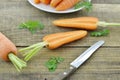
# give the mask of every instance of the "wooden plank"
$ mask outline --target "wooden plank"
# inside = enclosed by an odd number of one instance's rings
[[[92,0],[92,4],[93,3],[106,4],[120,4],[120,1],[118,0]],[[1,0],[1,2],[8,2],[6,3],[13,2],[25,2],[26,1],[27,3],[27,0],[9,0],[11,1],[7,0]]]
[[[96,3],[103,4],[120,4],[120,0],[92,0],[92,3]]]
[[[73,30],[77,30],[75,29],[71,29],[56,27],[52,24],[52,20],[63,18],[67,18],[83,16],[93,16],[97,17],[101,20],[103,21],[114,22],[120,22],[120,14],[117,13],[120,13],[120,5],[118,4],[94,4],[93,10],[91,12],[87,13],[87,12],[83,10],[75,13],[61,15],[59,14],[53,14],[44,12],[37,9],[32,6],[27,2],[9,2],[7,3],[0,3],[0,22],[1,22],[0,26],[1,30],[0,31],[2,32],[16,44],[16,46],[27,46],[32,44],[35,43],[42,41],[42,37],[48,34],[59,32],[69,31]],[[65,46],[89,46],[90,44],[91,43],[101,39],[105,40],[106,42],[105,46],[119,46],[119,43],[120,41],[118,33],[120,33],[120,29],[115,26],[111,27],[108,27],[106,28],[110,30],[110,35],[109,35],[106,37],[102,37],[98,38],[90,37],[89,35],[85,38],[76,42],[71,43],[71,44]],[[35,34],[32,35],[28,30],[22,30],[18,29],[18,25],[22,22],[28,21],[29,20],[35,20],[42,21],[45,25],[45,29],[41,31],[39,31]],[[98,29],[102,29],[101,27]]]
[[[89,47],[85,47],[87,48],[60,48],[56,50],[49,50],[45,48],[41,50],[41,52],[32,58],[32,60],[28,62],[28,67],[26,68],[21,72],[17,72],[11,63],[7,63],[1,60],[0,61],[1,68],[0,69],[0,79],[3,80],[44,80],[46,77],[48,80],[52,80],[52,78],[56,76],[59,73],[63,71],[69,67],[69,63],[75,59],[77,57],[84,51]],[[119,80],[120,78],[119,73],[120,75],[120,68],[119,64],[120,58],[119,51],[120,53],[120,48],[108,48],[102,47],[93,54],[90,59],[77,70],[70,78],[66,79],[67,80],[78,80],[82,79],[87,80],[109,80]],[[64,58],[65,59],[62,63],[58,65],[58,67],[55,72],[49,72],[45,66],[44,67],[45,62],[52,56],[59,56]]]
[[[59,73],[63,71],[69,67],[69,63],[75,59],[77,57],[91,45],[95,42],[102,39],[106,42],[102,48],[101,48],[84,64],[70,77],[65,80],[81,80],[79,79],[88,80],[119,80],[120,78],[120,68],[119,64],[120,58],[119,51],[120,53],[120,43],[119,45],[120,39],[119,37],[120,29],[115,26],[112,27],[107,27],[110,31],[109,35],[105,37],[101,37],[93,38],[95,37],[90,37],[90,34],[85,38],[69,44],[65,45],[62,47],[55,50],[50,50],[46,48],[43,48],[37,55],[33,57],[31,61],[28,62],[28,67],[26,68],[21,72],[17,72],[13,66],[10,62],[7,63],[1,60],[0,61],[0,67],[1,65],[0,72],[0,80],[45,80],[46,77],[47,79],[48,80],[52,80],[52,78],[56,76]],[[3,33],[10,39],[15,43],[18,48],[22,48],[19,46],[27,46],[41,41],[43,36],[53,33],[66,31],[77,30],[75,29],[68,29],[64,28],[56,27],[52,24],[52,20],[63,18],[67,18],[83,16],[93,16],[97,17],[101,20],[109,22],[120,22],[120,0],[92,0],[93,4],[93,9],[91,12],[87,12],[84,10],[75,13],[65,14],[64,15],[58,14],[47,13],[39,10],[30,5],[27,1],[28,0],[1,0],[0,7],[0,31]],[[31,34],[28,30],[19,30],[17,26],[22,22],[23,22],[28,20],[36,20],[41,21],[45,24],[45,28],[43,31],[39,31],[35,34]],[[49,72],[45,66],[44,67],[45,62],[52,56],[60,56],[64,58],[65,60],[64,62],[60,64],[55,72]],[[22,52],[18,55],[22,58]],[[104,29],[101,27],[97,28],[100,29]]]

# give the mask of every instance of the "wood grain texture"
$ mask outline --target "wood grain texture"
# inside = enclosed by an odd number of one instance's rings
[[[1,65],[0,72],[0,80],[45,80],[46,77],[47,79],[48,80],[52,80],[52,78],[56,76],[59,73],[63,71],[68,68],[69,68],[69,63],[72,61],[91,45],[97,41],[100,40],[105,40],[105,43],[102,48],[101,48],[84,64],[70,77],[65,80],[119,80],[120,78],[120,57],[120,36],[119,38],[120,28],[115,26],[114,26],[112,27],[107,27],[105,28],[110,30],[110,34],[108,36],[102,37],[91,37],[89,33],[86,38],[65,45],[55,50],[50,50],[46,48],[43,48],[40,53],[33,57],[31,61],[28,62],[28,67],[26,68],[21,72],[17,72],[11,63],[7,63],[1,60],[0,61],[0,67]],[[77,29],[73,29],[63,28],[57,27],[52,24],[52,20],[63,18],[69,18],[83,16],[91,16],[98,17],[100,21],[115,22],[120,22],[120,0],[92,0],[93,4],[93,8],[91,12],[87,12],[84,10],[79,11],[74,13],[66,14],[55,14],[44,12],[35,8],[28,3],[27,0],[0,0],[0,31],[5,34],[8,38],[14,42],[18,48],[22,48],[33,44],[41,41],[43,36],[53,33],[67,31],[75,30]],[[23,22],[29,20],[37,20],[43,22],[45,25],[45,29],[41,31],[39,31],[35,34],[31,34],[28,30],[22,29],[18,29],[18,25]],[[45,66],[44,67],[44,63],[52,56],[60,56],[66,59],[65,60],[64,62],[60,64],[55,72],[49,72]],[[22,52],[20,55],[21,59],[22,57]],[[101,27],[97,28],[100,29],[104,29]]]
[[[93,3],[106,4],[120,4],[120,1],[118,0],[92,0]]]
[[[101,21],[114,22],[120,22],[120,14],[117,13],[120,13],[120,5],[118,4],[94,4],[93,9],[92,11],[88,13],[85,10],[74,13],[61,15],[59,14],[53,14],[44,12],[37,9],[32,6],[27,2],[19,1],[18,2],[12,1],[14,2],[0,3],[0,12],[1,10],[0,16],[0,20],[1,24],[0,25],[1,29],[0,31],[2,32],[13,41],[16,45],[17,46],[27,46],[32,44],[38,42],[42,41],[42,37],[48,34],[59,32],[69,31],[72,30],[77,30],[75,29],[69,29],[57,27],[52,24],[52,20],[63,18],[69,18],[83,16],[93,16],[98,17]],[[102,39],[106,41],[106,46],[119,46],[119,41],[120,43],[119,35],[116,33],[120,33],[120,29],[118,27],[115,26],[111,27],[105,27],[111,31],[110,35],[109,35],[106,37],[102,37],[98,38],[90,37],[89,35],[85,38],[76,42],[66,45],[69,46],[85,46],[90,45],[90,43],[94,41],[96,38],[96,41],[100,39]],[[41,31],[39,31],[35,34],[32,35],[28,30],[22,29],[24,30],[18,29],[18,25],[23,22],[29,20],[37,20],[43,22],[45,25],[45,29]],[[104,29],[101,27],[97,28],[100,29]],[[113,37],[114,35],[114,39]],[[17,36],[19,37],[16,37]],[[21,39],[23,40],[20,40]]]
[[[69,68],[69,63],[72,61],[88,48],[88,47],[84,48],[60,48],[56,50],[49,50],[46,48],[42,49],[40,53],[39,53],[34,57],[33,57],[31,61],[28,62],[28,67],[26,68],[20,73],[16,71],[11,63],[7,63],[3,61],[0,61],[1,67],[3,68],[0,68],[0,79],[3,80],[37,80],[45,80],[43,79],[47,78],[47,80],[52,80],[52,78],[56,76],[58,73],[62,72],[66,69]],[[118,48],[106,48],[102,47],[93,54],[90,59],[79,68],[72,76],[65,80],[78,80],[82,79],[87,80],[119,80],[120,76],[119,77],[120,72],[120,68],[119,64],[120,58],[119,59],[120,55],[119,56],[120,49]],[[52,56],[60,56],[64,58],[66,60],[60,64],[59,65],[55,72],[49,72],[47,68],[44,66],[45,62]]]

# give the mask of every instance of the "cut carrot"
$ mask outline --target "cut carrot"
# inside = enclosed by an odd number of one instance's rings
[[[110,23],[99,21],[98,18],[94,17],[79,17],[77,18],[63,19],[53,21],[53,24],[57,26],[64,27],[76,28],[90,30],[95,30],[99,27],[97,26],[104,26],[102,27],[111,26],[120,26],[120,23]]]
[[[50,1],[52,0],[39,0],[43,3],[46,4],[50,4]]]
[[[81,22],[54,22],[54,25],[64,27],[68,27],[69,29],[69,27],[73,28],[77,28],[89,30],[95,30],[97,28],[97,24],[93,23],[89,23]]]
[[[61,38],[67,36],[74,33],[73,32],[73,31],[68,31],[70,32],[66,32],[66,34],[63,32],[51,34],[47,35],[44,37],[43,36],[43,41],[50,41],[57,38]],[[76,31],[74,31],[74,32],[75,32]]]
[[[40,0],[34,0],[34,3],[39,4],[40,2]]]
[[[56,10],[59,11],[66,10],[73,7],[74,5],[80,1],[81,0],[64,0],[59,4],[57,5]]]
[[[23,68],[21,67],[26,67],[26,63],[20,59],[16,56],[17,54],[17,49],[15,45],[5,36],[1,33],[0,34],[0,58],[4,60],[5,61],[10,61],[14,64],[18,71],[19,71]]]
[[[50,5],[50,6],[55,7],[62,1],[64,0],[51,0]]]
[[[85,37],[87,35],[87,31],[80,30],[80,31],[70,31],[70,32],[59,33],[55,35],[59,35],[59,36],[54,36],[54,34],[53,35],[47,35],[47,37],[50,37],[50,38],[47,38],[45,37],[42,39],[48,43],[48,47],[49,49],[55,49],[65,44],[72,42],[73,41],[77,40],[82,38]],[[52,37],[52,38],[51,38]]]
[[[62,22],[84,22],[93,23],[97,23],[98,22],[98,18],[94,17],[75,17],[77,18],[72,18],[64,19],[60,19],[53,21],[53,23]]]
[[[44,37],[43,38],[43,42],[38,43],[33,45],[26,48],[21,49],[18,51],[23,52],[25,52],[25,61],[29,61],[27,60],[31,59],[32,56],[36,54],[39,50],[45,46],[47,46],[47,48],[51,49],[55,49],[63,45],[71,42],[82,38],[86,36],[87,35],[87,31],[83,30],[77,30],[79,31],[74,31],[64,32],[58,33],[47,35]]]

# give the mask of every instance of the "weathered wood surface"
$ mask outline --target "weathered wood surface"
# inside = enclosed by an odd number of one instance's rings
[[[98,4],[98,2],[95,3],[92,11],[88,13],[84,11],[80,11],[75,13],[60,15],[62,14],[57,14],[47,13],[39,10],[30,5],[27,1],[15,1],[15,0],[7,2],[6,0],[4,2],[0,3],[0,12],[1,10],[0,16],[0,20],[1,24],[0,25],[1,29],[0,31],[2,32],[12,40],[16,45],[17,46],[26,46],[34,43],[39,42],[41,41],[43,36],[48,34],[58,32],[65,31],[76,30],[74,29],[68,29],[64,28],[56,27],[52,24],[52,20],[58,19],[61,18],[66,18],[82,16],[93,16],[98,17],[101,21],[116,22],[120,22],[120,5],[118,4]],[[120,41],[118,33],[120,33],[120,29],[117,28],[119,27],[114,26],[112,27],[106,27],[111,30],[111,34],[107,37],[94,38],[89,36],[87,37],[83,40],[69,44],[66,46],[70,45],[75,46],[87,46],[95,40],[98,41],[96,40],[102,39],[106,41],[106,46],[119,46],[120,42],[119,44]],[[18,25],[22,22],[26,21],[28,20],[38,20],[42,21],[45,25],[45,29],[41,31],[38,31],[38,33],[33,35],[28,31],[26,30],[22,30],[18,29]],[[16,36],[16,35],[20,37],[19,38],[17,37]],[[114,35],[114,39],[113,37]],[[25,34],[27,35],[24,35]],[[20,40],[21,39],[23,40]]]
[[[37,56],[33,57],[32,61],[29,62],[27,68],[22,71],[24,72],[19,73],[12,67],[14,66],[10,64],[3,61],[0,61],[1,65],[0,72],[0,79],[3,80],[45,80],[43,79],[47,78],[47,80],[53,80],[51,79],[59,73],[63,71],[67,68],[69,68],[69,63],[75,59],[78,56],[85,50],[88,48],[60,48],[56,50],[52,51],[53,50],[49,50],[45,48]],[[94,53],[94,54],[91,58],[76,71],[70,78],[66,79],[67,80],[82,80],[80,79],[87,80],[119,80],[120,78],[120,69],[119,62],[120,58],[119,51],[120,53],[120,48],[107,48],[103,47]],[[59,64],[58,69],[54,72],[49,72],[45,66],[44,67],[44,63],[51,57],[49,56],[60,56],[66,59],[65,60],[63,63]]]
[[[99,40],[105,40],[106,42],[103,47],[99,50],[82,66],[69,78],[65,80],[82,80],[80,79],[87,80],[119,80],[120,78],[120,57],[120,38],[119,36],[120,32],[120,28],[115,26],[111,27],[105,27],[110,30],[110,34],[106,37],[102,37],[96,38],[92,37],[88,34],[89,35],[85,38],[69,44],[65,45],[62,47],[55,50],[49,50],[45,48],[35,57],[29,62],[28,61],[28,66],[27,68],[22,71],[24,72],[19,73],[16,71],[11,63],[7,63],[1,60],[0,61],[0,67],[1,65],[0,72],[0,80],[44,80],[45,78],[49,78],[47,79],[50,80],[60,72],[64,71],[65,69],[69,67],[69,63],[73,60],[81,53],[85,50],[91,45],[95,42]],[[77,29],[68,29],[64,28],[56,27],[51,23],[52,21],[53,20],[61,18],[68,18],[82,16],[93,16],[98,17],[101,21],[114,22],[120,22],[120,0],[92,0],[94,6],[92,11],[88,13],[87,12],[83,10],[75,13],[67,14],[57,14],[47,13],[39,10],[30,5],[26,0],[0,0],[0,31],[3,33],[10,39],[15,43],[18,48],[24,47],[32,44],[35,43],[42,41],[42,37],[45,35],[52,33],[66,31],[75,30]],[[45,29],[41,31],[39,31],[35,34],[31,34],[28,30],[19,30],[17,26],[22,22],[26,21],[28,20],[38,20],[42,21],[45,25]],[[45,61],[47,61],[50,57],[51,56],[60,56],[66,59],[65,60],[64,62],[58,66],[58,69],[54,72],[49,72],[44,65]],[[101,27],[97,29],[101,29],[103,27]]]

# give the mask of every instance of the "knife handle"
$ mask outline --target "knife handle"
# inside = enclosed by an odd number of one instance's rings
[[[72,66],[70,68],[62,73],[59,74],[54,78],[51,80],[63,80],[64,79],[76,70],[76,68]]]

